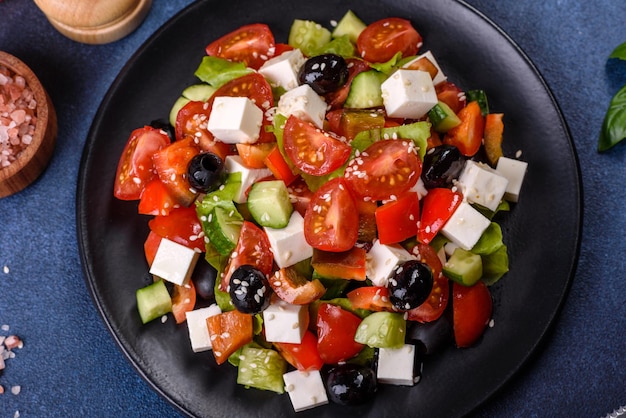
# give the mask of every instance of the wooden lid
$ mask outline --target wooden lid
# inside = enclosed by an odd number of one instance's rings
[[[115,41],[131,33],[145,18],[152,4],[152,0],[34,0],[53,26],[61,33],[69,38],[82,43],[93,44],[102,44]]]
[[[47,166],[53,153],[57,135],[57,119],[55,110],[50,98],[38,79],[29,67],[13,55],[0,51],[0,63],[8,68],[14,73],[24,77],[28,86],[32,91],[37,102],[36,114],[37,118],[35,130],[32,141],[9,166],[0,169],[0,198],[11,195],[23,189],[39,177]]]

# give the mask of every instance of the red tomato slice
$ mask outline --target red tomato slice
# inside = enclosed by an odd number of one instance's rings
[[[333,252],[323,251],[315,249],[311,260],[311,264],[315,271],[323,277],[331,277],[349,280],[366,281],[366,250],[359,247],[354,247],[346,252]]]
[[[162,239],[162,237],[153,231],[150,231],[144,243],[144,251],[145,257],[149,267],[152,265],[154,259],[159,246]]]
[[[157,177],[147,184],[141,196],[138,207],[138,213],[146,215],[160,215],[165,216],[173,209],[178,206],[177,201],[170,195],[168,190],[164,183]]]
[[[353,308],[358,309],[364,309],[374,311],[394,311],[393,306],[389,300],[388,291],[387,287],[365,286],[353,290],[348,293],[347,296]]]
[[[453,282],[452,296],[453,318],[453,326],[455,339],[457,347],[468,347],[472,345],[481,337],[491,318],[493,306],[491,296],[488,288],[482,281],[478,281],[475,285],[469,287]]]
[[[207,55],[221,57],[233,61],[243,62],[248,66],[255,69],[260,68],[266,60],[274,54],[274,48],[275,44],[274,37],[269,27],[264,24],[257,23],[243,26],[236,30],[223,36],[209,44],[206,48]]]
[[[188,165],[192,158],[196,155],[200,153],[200,149],[195,145],[191,136],[182,140],[176,141],[155,153],[152,158],[158,177],[165,186],[171,196],[182,206],[190,206],[194,201],[198,194],[192,188],[187,178]]]
[[[446,81],[440,83],[435,87],[437,95],[437,99],[445,103],[457,114],[462,108],[466,106],[466,97],[464,92],[458,87],[453,83]]]
[[[235,248],[229,259],[226,267],[224,271],[220,285],[220,290],[227,291],[231,275],[239,267],[243,265],[250,265],[256,268],[268,276],[272,272],[273,262],[273,255],[270,249],[270,244],[265,232],[253,223],[249,221],[244,221],[240,231],[239,239]]]
[[[172,312],[177,324],[180,324],[186,321],[186,312],[191,311],[194,309],[196,301],[196,291],[192,281],[187,282],[189,283],[182,286],[174,285],[172,296]]]
[[[155,177],[152,159],[153,154],[171,143],[167,134],[161,130],[147,126],[144,127],[134,130],[131,134],[122,153],[118,165],[114,185],[114,196],[121,200],[135,200],[139,199],[143,190],[148,183]]]
[[[443,140],[444,143],[456,146],[463,155],[468,156],[472,156],[476,154],[480,148],[482,142],[484,130],[484,119],[478,102],[474,101],[468,104],[458,112],[458,116],[461,120],[461,123],[447,132]]]
[[[330,173],[343,165],[348,159],[351,153],[351,146],[340,137],[330,132],[325,132],[306,121],[300,119],[292,115],[286,121],[283,134],[283,141],[285,152],[297,168],[306,173],[313,175],[321,176]]]
[[[253,337],[253,323],[252,316],[248,314],[242,313],[236,310],[232,310],[215,315],[207,318],[207,325],[212,344],[212,350],[217,364],[223,364],[228,358],[232,354],[240,348],[252,341]]]
[[[289,364],[301,371],[307,371],[320,370],[324,363],[323,362],[319,354],[317,347],[317,338],[315,334],[308,330],[307,330],[304,335],[300,344],[279,342],[273,343],[277,350]]]
[[[253,101],[261,110],[265,111],[274,105],[273,93],[271,87],[268,82],[261,74],[254,72],[232,80],[218,88],[208,102],[211,107],[215,97],[246,97]],[[264,118],[264,123],[267,123],[266,118]],[[261,134],[265,131],[262,127]]]
[[[161,237],[178,243],[187,247],[193,249],[203,252],[205,251],[204,239],[202,237],[202,227],[197,215],[194,207],[181,207],[173,210],[166,216],[156,216],[148,222],[149,229]]]
[[[346,179],[357,195],[375,200],[388,200],[395,196],[399,196],[405,193],[416,184],[421,173],[422,163],[411,141],[399,140],[393,140],[380,140],[371,145],[362,153],[352,160],[346,171]]]
[[[419,212],[419,202],[417,192],[407,192],[400,197],[395,201],[388,202],[376,209],[375,214],[378,236],[381,244],[387,244],[398,243],[416,235],[418,230]]]
[[[429,296],[423,304],[407,312],[407,319],[423,323],[434,321],[442,315],[448,305],[449,297],[449,281],[442,273],[442,266],[441,261],[433,248],[427,244],[418,243],[410,252],[417,257],[422,262],[426,263],[431,269],[433,273],[433,287]]]
[[[270,287],[279,298],[288,303],[296,305],[305,305],[321,298],[326,291],[320,280],[314,279],[310,281],[298,273],[295,268],[289,267],[278,270],[269,280]]]
[[[317,318],[318,350],[320,357],[325,364],[335,364],[353,357],[361,351],[364,346],[354,341],[354,336],[358,327],[362,319],[338,306],[327,303],[321,303],[318,310]]]
[[[294,174],[291,168],[285,159],[277,146],[275,146],[268,154],[265,158],[264,162],[266,167],[269,169],[276,178],[281,180],[288,186],[294,182],[298,177],[298,176]]]
[[[313,196],[304,218],[304,233],[306,241],[313,247],[321,250],[337,252],[350,250],[356,243],[358,235],[359,218],[355,201],[344,179],[340,177],[329,181],[317,190]]]
[[[417,233],[417,237],[420,242],[427,244],[431,242],[455,211],[462,201],[463,197],[461,193],[453,191],[447,188],[434,188],[429,190],[428,194],[422,199],[422,212]]]
[[[361,72],[368,70],[371,68],[368,63],[360,59],[352,58],[347,58],[346,62],[348,66],[349,74],[347,82],[339,89],[326,95],[325,94],[326,101],[329,105],[331,109],[338,109],[342,107],[347,97],[350,90],[351,83],[355,76]]]
[[[403,57],[414,55],[417,53],[422,44],[422,37],[413,27],[410,21],[400,18],[391,17],[385,18],[370,24],[362,31],[357,40],[357,49],[361,57],[365,60],[371,62],[388,62],[396,53],[401,52]]]

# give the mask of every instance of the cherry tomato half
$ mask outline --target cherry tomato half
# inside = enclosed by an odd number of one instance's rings
[[[422,37],[413,27],[410,21],[400,18],[391,17],[385,18],[370,24],[362,31],[357,40],[357,48],[361,57],[367,61],[372,62],[384,62],[389,61],[396,53],[401,52],[403,57],[411,56],[416,54],[421,46],[422,42]]]
[[[335,364],[341,361],[345,361],[359,353],[363,347],[363,345],[354,341],[354,336],[358,327],[361,322],[361,318],[338,306],[327,303],[321,303],[318,310],[317,317],[318,349],[319,354],[324,363],[329,364]]]
[[[407,319],[423,323],[434,321],[442,315],[448,305],[449,297],[449,281],[442,273],[442,264],[434,249],[429,245],[418,243],[410,252],[418,257],[420,261],[425,263],[432,269],[433,275],[433,286],[430,294],[423,304],[409,311]]]
[[[457,347],[468,347],[474,344],[483,333],[491,318],[493,306],[491,296],[488,288],[483,281],[479,281],[474,285],[469,287],[453,282],[452,298],[453,318],[453,326],[455,339]]]
[[[206,48],[207,55],[221,57],[233,61],[243,62],[248,66],[252,68],[257,69],[261,67],[265,61],[273,55],[275,43],[273,34],[268,26],[264,24],[257,23],[243,26],[234,31],[227,34],[209,44]]]

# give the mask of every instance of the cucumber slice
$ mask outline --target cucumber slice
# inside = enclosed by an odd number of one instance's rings
[[[434,130],[441,133],[444,133],[461,123],[460,119],[454,112],[446,103],[439,101],[428,113],[429,119],[433,125]]]
[[[213,94],[216,90],[215,88],[207,84],[195,84],[183,89],[182,96],[187,98],[192,101],[207,101]]]
[[[343,36],[348,36],[351,42],[356,43],[359,35],[366,28],[366,24],[359,18],[356,15],[353,11],[349,10],[346,13],[338,23],[332,33],[332,38],[337,38]]]
[[[378,348],[397,348],[402,347],[405,341],[406,331],[406,321],[402,313],[382,312],[375,312],[363,319],[355,334],[354,340],[359,343]]]
[[[245,346],[242,350],[239,360],[237,383],[248,387],[252,387],[263,390],[270,390],[281,394],[284,393],[284,384],[282,376],[286,372],[287,364],[285,360],[275,351],[271,349],[257,348],[249,346]]]
[[[235,249],[243,222],[243,218],[238,212],[232,202],[228,205],[226,201],[224,204],[213,208],[206,220],[206,225],[204,229],[211,243],[221,255],[228,255]]]
[[[289,196],[288,190],[285,184],[282,180],[273,180],[254,183],[251,188],[248,195],[247,206],[250,213],[253,218],[259,225],[279,229],[285,228],[289,222],[293,209]]]
[[[171,298],[163,280],[159,280],[136,291],[136,297],[138,309],[143,325],[172,311],[172,305]]]
[[[172,126],[175,126],[178,113],[186,104],[190,102],[190,99],[187,98],[183,96],[180,96],[175,102],[172,107],[170,111],[169,117],[169,121]]]
[[[465,250],[461,248],[456,248],[452,255],[444,265],[443,270],[444,275],[460,284],[467,286],[472,286],[483,276],[483,269],[481,256]]]
[[[300,49],[305,56],[309,57],[313,56],[326,44],[331,41],[331,32],[319,24],[313,21],[296,19],[291,26],[288,40],[288,44],[293,47]]]
[[[383,102],[381,90],[381,85],[386,78],[386,75],[375,70],[370,70],[359,73],[355,76],[351,84],[349,92],[344,105],[347,108],[351,108],[362,109],[382,106]]]

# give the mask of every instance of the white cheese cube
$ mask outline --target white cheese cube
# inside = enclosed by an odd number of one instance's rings
[[[490,225],[491,221],[465,201],[463,200],[441,230],[442,234],[458,246],[468,251],[475,245],[486,228]]]
[[[413,119],[418,119],[425,115],[438,101],[434,85],[429,73],[418,70],[414,70],[398,69],[389,78],[382,83],[381,87],[382,97],[386,112],[389,117],[395,117]]]
[[[199,257],[199,252],[165,238],[162,238],[150,269],[150,273],[165,280],[180,286],[186,284],[189,280]]]
[[[508,182],[506,178],[486,164],[468,160],[458,180],[458,187],[460,187],[465,199],[471,203],[475,203],[494,211],[496,210],[507,188]]]
[[[418,258],[407,251],[407,250],[397,244],[389,245],[380,244],[380,240],[376,240],[366,256],[366,272],[367,276],[375,286],[385,287],[390,277],[392,277],[396,269],[402,264],[407,261],[416,259]]]
[[[322,129],[327,107],[326,103],[308,84],[304,84],[287,92],[280,97],[276,112],[288,117],[293,115],[301,119],[312,123],[317,127]]]
[[[288,91],[299,86],[298,77],[298,72],[306,60],[302,53],[298,48],[285,52],[278,56],[272,58],[264,63],[262,67],[257,71],[264,76],[273,87],[281,87]]]
[[[236,155],[230,155],[225,158],[224,165],[226,172],[231,173],[241,173],[241,186],[234,199],[233,200],[237,203],[245,203],[247,200],[247,192],[252,185],[254,183],[263,178],[271,176],[272,172],[266,168],[250,168],[244,165],[240,156]]]
[[[308,326],[309,318],[308,305],[298,305],[290,304],[280,299],[276,298],[263,312],[263,318],[265,329],[265,337],[268,342],[279,342],[300,344]]]
[[[379,383],[386,384],[396,385],[413,386],[419,378],[415,376],[415,347],[406,343],[404,346],[396,349],[386,348],[380,348],[378,354],[377,379]]]
[[[269,241],[271,250],[274,256],[274,260],[279,268],[288,267],[313,256],[313,249],[307,242],[304,236],[304,218],[295,210],[291,216],[288,224],[285,228],[279,229],[264,227],[266,233]]]
[[[258,107],[247,97],[216,97],[213,104],[209,118],[207,128],[219,141],[230,144],[243,143],[253,143],[257,141],[259,137],[264,115],[262,110]]]
[[[306,372],[296,370],[283,374],[285,384],[285,389],[289,395],[292,404],[295,412],[299,412],[308,409],[323,405],[328,404],[328,397],[319,371],[317,370]]]
[[[210,350],[212,346],[206,321],[207,318],[221,313],[221,310],[216,303],[210,306],[186,312],[186,318],[191,345],[193,352],[200,352]]]
[[[500,157],[495,170],[508,180],[508,184],[505,191],[504,198],[509,201],[518,203],[519,195],[526,172],[529,163],[522,161],[505,157]]]
[[[435,85],[439,84],[447,80],[447,76],[443,72],[431,51],[426,51],[426,52],[418,56],[414,59],[405,64],[402,68],[410,68],[413,63],[418,61],[422,59],[426,59],[431,62],[438,71],[436,75],[432,78],[434,86]]]

